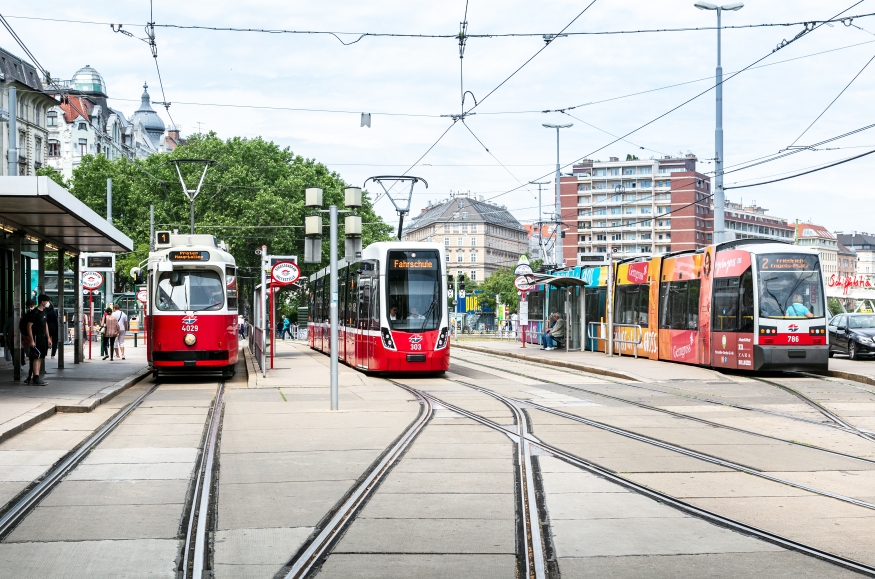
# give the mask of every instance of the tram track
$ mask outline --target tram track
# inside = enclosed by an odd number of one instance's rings
[[[9,507],[0,514],[0,541],[4,540],[15,528],[22,521],[29,515],[43,499],[48,496],[65,477],[87,458],[91,451],[110,434],[160,386],[155,384],[136,399],[121,409],[95,430],[94,433],[80,443],[58,461],[51,468],[25,488],[20,494],[10,501]]]
[[[572,465],[643,495],[673,507],[681,511],[723,527],[753,536],[781,547],[808,555],[860,573],[875,576],[875,567],[780,535],[700,507],[638,483],[599,464],[539,440],[533,433],[523,431],[520,441],[528,446]],[[525,415],[524,408],[529,407],[548,412],[571,419],[576,416],[525,401],[521,401],[481,387],[450,379],[446,379],[490,396]],[[433,403],[502,433],[509,435],[506,427],[475,413],[447,402],[427,392],[419,391],[421,395],[431,399]],[[875,506],[855,499],[849,499],[854,504],[875,508]],[[838,497],[829,492],[824,496]],[[799,489],[805,486],[792,484]]]
[[[316,572],[357,515],[392,469],[433,416],[434,406],[431,399],[413,388],[403,387],[420,401],[421,408],[420,413],[398,438],[391,444],[342,499],[339,505],[325,516],[310,536],[280,571],[275,574],[274,578],[302,579],[310,576]]]
[[[609,394],[587,389],[576,385],[570,385],[505,369],[498,369],[474,362],[464,361],[467,363],[480,365],[491,369],[513,374],[518,376],[531,378],[546,383],[566,388],[645,409],[681,419],[688,420],[713,427],[732,431],[748,435],[764,438],[837,456],[869,463],[875,465],[875,459],[857,456],[810,444],[782,438],[716,422],[703,418],[678,412]],[[822,425],[824,423],[813,423]]]
[[[826,415],[829,421],[815,420],[798,416],[792,414],[732,403],[726,401],[675,392],[638,384],[633,384],[596,375],[589,374],[569,369],[561,369],[560,371],[573,375],[603,380],[607,383],[658,393],[715,405],[774,416],[814,425],[822,426],[856,434],[875,435],[875,432],[845,426]],[[584,389],[577,386],[562,384],[539,377],[525,374],[506,369],[501,369],[468,359],[453,355],[463,362],[517,375],[590,393],[601,396],[610,396],[597,392]],[[555,367],[548,366],[544,368],[557,372]],[[635,402],[624,399],[619,399],[631,403]]]

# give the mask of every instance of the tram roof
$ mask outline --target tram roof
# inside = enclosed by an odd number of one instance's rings
[[[133,241],[64,188],[45,176],[2,176],[0,180],[0,226],[7,231],[23,231],[33,241],[44,241],[50,245],[73,253],[92,252],[131,252],[134,247]]]

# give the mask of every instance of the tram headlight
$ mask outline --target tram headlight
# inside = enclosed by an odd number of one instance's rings
[[[448,332],[448,328],[445,327],[441,329],[438,340],[436,344],[435,350],[440,350],[444,348],[447,344]]]
[[[384,327],[385,328],[381,328],[381,337],[385,348],[392,350],[396,350],[396,348],[389,329]]]
[[[184,341],[185,345],[189,346],[193,346],[196,342],[196,336],[193,334],[189,333],[184,336]]]

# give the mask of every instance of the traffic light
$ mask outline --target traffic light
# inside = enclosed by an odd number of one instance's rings
[[[452,274],[448,274],[448,280],[447,278],[448,284],[449,285],[455,284],[454,283],[454,277]]]

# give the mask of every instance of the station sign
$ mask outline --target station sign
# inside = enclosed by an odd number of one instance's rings
[[[99,272],[93,271],[85,271],[82,276],[82,288],[89,291],[94,291],[100,288],[103,284],[104,278]]]
[[[529,277],[525,275],[519,275],[514,279],[514,284],[517,289],[522,292],[526,292],[530,290],[533,284],[533,280]]]
[[[300,277],[300,270],[296,264],[288,261],[281,261],[273,266],[271,270],[271,280],[277,285],[289,285],[295,283]]]
[[[144,304],[148,303],[148,294],[147,289],[143,288],[138,291],[136,295],[137,300]]]

